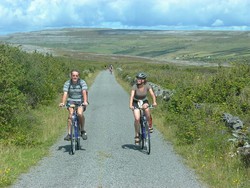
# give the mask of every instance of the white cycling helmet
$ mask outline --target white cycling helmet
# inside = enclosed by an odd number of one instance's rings
[[[142,79],[146,79],[147,77],[147,75],[145,73],[141,72],[137,74],[136,77],[137,78]]]

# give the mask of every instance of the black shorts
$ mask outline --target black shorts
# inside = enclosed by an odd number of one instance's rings
[[[134,100],[133,101],[133,105],[135,108],[139,108],[138,103],[138,101]],[[148,100],[143,100],[143,104],[147,103],[148,105]]]

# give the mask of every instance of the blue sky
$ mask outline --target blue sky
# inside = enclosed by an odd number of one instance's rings
[[[126,29],[179,29],[190,30],[194,29],[233,30],[250,30],[250,0],[0,0],[0,34],[6,34],[10,33],[32,31],[57,28],[80,27]]]

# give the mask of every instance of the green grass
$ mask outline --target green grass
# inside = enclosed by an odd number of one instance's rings
[[[5,187],[3,186],[9,185],[22,173],[27,171],[30,167],[36,164],[44,156],[49,154],[49,149],[52,144],[57,140],[58,136],[62,134],[64,130],[66,130],[65,126],[66,116],[67,116],[65,111],[58,108],[57,104],[57,100],[52,106],[42,107],[34,112],[34,118],[39,119],[41,123],[39,132],[36,136],[38,139],[39,145],[26,147],[18,146],[11,144],[7,145],[7,146],[0,143],[1,150],[0,155],[0,162],[1,166],[0,171],[0,187]],[[32,129],[29,131],[33,131]]]
[[[20,174],[26,171],[32,166],[36,164],[39,159],[43,156],[48,153],[48,148],[43,147],[35,148],[24,148],[20,149],[19,147],[12,146],[9,148],[5,146],[1,146],[1,152],[0,154],[1,158],[0,162],[1,160],[0,180],[0,187],[4,187],[11,184]]]

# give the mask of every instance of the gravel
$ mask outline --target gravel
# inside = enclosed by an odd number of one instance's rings
[[[89,98],[90,104],[85,112],[86,122],[86,130],[88,135],[88,139],[81,142],[81,150],[77,150],[74,156],[69,154],[70,142],[63,141],[64,134],[51,148],[50,155],[42,159],[37,166],[32,167],[28,173],[22,174],[12,188],[28,188],[73,187],[96,188],[138,187],[151,188],[155,187],[160,188],[198,188],[206,186],[200,181],[192,170],[187,168],[184,164],[182,158],[175,153],[171,144],[163,139],[162,135],[155,129],[151,137],[151,155],[147,154],[134,145],[134,138],[133,115],[129,107],[129,96],[108,71],[102,71],[97,77],[94,83],[89,90]]]

